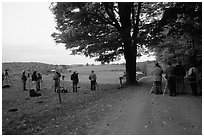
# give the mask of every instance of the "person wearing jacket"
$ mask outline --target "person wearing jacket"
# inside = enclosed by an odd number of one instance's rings
[[[168,64],[168,66],[165,71],[166,76],[165,74],[165,76],[167,80],[168,86],[168,87],[170,94],[168,95],[172,96],[176,96],[176,83],[175,72],[175,68],[176,67],[172,66],[171,62],[166,63]]]
[[[156,63],[155,65],[154,76],[154,82],[155,90],[155,94],[162,94],[162,75],[163,71],[160,65],[158,64],[160,63]]]
[[[42,77],[40,73],[38,73],[37,76],[37,80],[36,85],[37,83],[36,88],[37,86],[37,91],[39,91],[41,87],[40,84],[42,80]]]
[[[73,86],[73,92],[77,92],[77,88],[79,88],[77,86],[79,81],[78,74],[78,72],[77,74],[75,70],[74,72],[71,76],[71,78]]]
[[[198,70],[193,63],[188,71],[186,76],[191,86],[192,92],[192,94],[196,96],[198,93]]]
[[[184,94],[185,93],[184,88],[185,90],[184,78],[186,74],[185,68],[183,67],[181,61],[180,62],[179,60],[178,65],[176,65],[175,70],[176,85],[176,94]]]
[[[21,77],[23,84],[23,90],[26,91],[26,84],[27,78],[25,73],[25,69],[24,71],[23,69]]]
[[[95,73],[94,72],[93,70],[89,76],[89,80],[91,81],[91,90],[96,90],[96,81],[97,77]]]
[[[60,73],[56,71],[53,77],[53,79],[55,82],[55,87],[54,92],[59,92],[60,88],[60,80],[61,74]]]
[[[37,71],[34,71],[32,75],[32,85],[33,89],[35,89],[36,92],[37,90],[37,78],[38,80],[37,75]]]

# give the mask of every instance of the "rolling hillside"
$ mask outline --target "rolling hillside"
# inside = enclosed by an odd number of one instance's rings
[[[8,69],[10,75],[18,75],[24,70],[31,72],[32,72],[35,70],[38,72],[45,74],[49,74],[53,73],[50,71],[52,70],[60,67],[57,65],[49,64],[34,62],[10,62],[8,63],[2,63],[2,71],[3,73],[5,69]],[[109,64],[105,65],[88,65],[90,66],[82,65],[60,65],[61,69],[62,67],[62,72],[67,73],[65,72],[70,72],[77,71],[78,73],[85,74],[89,74],[93,69],[96,73],[105,72],[109,72],[115,73],[120,72],[121,74],[122,75],[125,70],[125,65],[113,64]],[[138,62],[137,65],[137,71],[141,71],[146,74],[151,76],[151,72],[154,66],[155,62],[149,61],[145,62]]]
[[[24,70],[32,72],[35,70],[42,73],[50,73],[48,72],[56,67],[57,66],[50,64],[40,63],[34,62],[30,62],[26,63],[22,62],[12,62],[10,63],[2,63],[2,71],[3,73],[6,68],[7,70],[8,68],[9,72],[10,75],[15,74],[13,75],[18,74],[19,74],[23,71],[21,70]]]

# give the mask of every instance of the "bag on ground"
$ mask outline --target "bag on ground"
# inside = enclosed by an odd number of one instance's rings
[[[29,92],[29,96],[32,97],[36,97],[41,96],[41,94],[37,92],[33,89],[32,88]]]

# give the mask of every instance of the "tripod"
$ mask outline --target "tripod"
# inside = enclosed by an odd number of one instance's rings
[[[2,86],[8,85],[11,86],[11,83],[10,78],[8,74],[8,72],[9,71],[5,70],[5,75],[3,77]]]
[[[166,81],[164,90],[163,94],[164,96],[167,91],[168,93],[168,82]]]

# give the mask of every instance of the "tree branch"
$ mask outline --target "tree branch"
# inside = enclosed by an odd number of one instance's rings
[[[133,30],[134,28],[133,34],[133,38],[137,37],[138,32],[139,30],[139,26],[138,28],[140,19],[139,17],[140,17],[141,4],[143,3],[139,2],[138,5],[137,11],[136,22],[134,23]]]
[[[112,23],[112,24],[116,29],[120,30],[121,27],[118,21],[114,15],[113,6],[112,7],[108,4],[110,3],[102,3],[104,6],[106,12],[110,18],[115,24]]]

